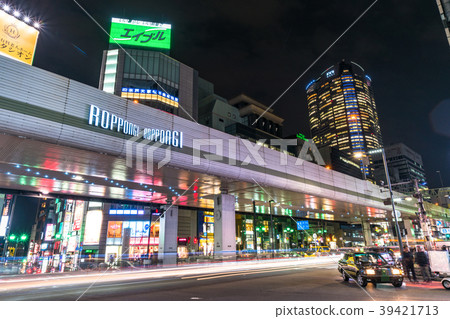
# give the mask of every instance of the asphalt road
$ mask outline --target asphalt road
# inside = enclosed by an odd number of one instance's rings
[[[400,288],[395,288],[389,284],[378,284],[376,288],[369,283],[364,291],[353,281],[343,283],[335,263],[326,261],[319,264],[308,264],[298,263],[261,265],[229,268],[195,268],[179,271],[179,269],[137,272],[108,273],[106,277],[101,274],[91,274],[90,278],[82,275],[60,279],[52,277],[43,277],[38,282],[19,278],[7,281],[0,281],[0,300],[85,300],[182,301],[193,300],[226,301],[346,301],[397,300],[450,301],[450,291],[445,290],[438,281],[428,284],[411,284],[407,282]]]

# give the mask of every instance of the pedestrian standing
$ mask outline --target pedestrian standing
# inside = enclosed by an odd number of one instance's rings
[[[414,263],[414,256],[413,254],[408,247],[405,247],[403,252],[402,255],[402,263],[404,271],[406,274],[410,282],[417,282],[416,273],[415,274]]]
[[[419,266],[420,267],[424,282],[430,282],[431,280],[431,275],[429,271],[429,259],[423,248],[419,248],[419,250],[416,254],[416,261]]]

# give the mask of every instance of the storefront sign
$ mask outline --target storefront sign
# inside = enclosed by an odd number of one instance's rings
[[[52,238],[54,234],[54,226],[56,225],[52,224],[47,224],[46,229],[45,236],[45,240],[47,241],[52,240]]]
[[[74,214],[73,231],[77,231],[81,229],[81,226],[83,218],[84,213],[85,203],[84,201],[76,201],[75,212]]]
[[[442,234],[450,234],[450,228],[442,228],[441,231]]]
[[[126,135],[135,136],[140,136],[144,139],[180,148],[183,148],[183,132],[169,130],[144,128],[142,131],[139,126],[125,120],[117,115],[101,109],[95,105],[91,105],[88,120],[89,125],[91,125],[105,129],[122,133]]]
[[[86,219],[84,235],[84,245],[95,245],[99,243],[100,236],[101,232],[101,228],[103,217],[103,212],[100,210],[95,210],[91,211],[88,211],[86,215]]]
[[[139,238],[130,238],[130,245],[148,245],[148,237],[141,237]],[[159,238],[157,237],[151,237],[150,240],[150,245],[159,245]]]
[[[6,230],[8,225],[9,217],[10,216],[1,216],[0,227],[0,237],[2,237],[6,235]]]
[[[108,226],[107,237],[110,238],[121,238],[122,236],[122,221],[110,221],[108,222]]]
[[[0,54],[21,62],[31,65],[33,61],[39,31],[28,25],[26,23],[3,11],[0,11]]]
[[[68,252],[75,252],[77,245],[77,236],[72,236],[74,237],[70,237],[68,242],[67,251]]]
[[[8,199],[6,200],[4,205],[3,208],[2,216],[8,216],[9,210],[9,208],[11,200],[10,198],[6,198]]]
[[[171,25],[144,21],[115,18],[112,18],[109,42],[114,44],[125,45],[148,48],[170,49],[171,35]]]
[[[149,100],[157,100],[173,106],[178,106],[179,99],[178,98],[167,93],[163,91],[151,89],[139,88],[131,88],[123,87],[121,91],[122,91],[121,97],[130,98]]]

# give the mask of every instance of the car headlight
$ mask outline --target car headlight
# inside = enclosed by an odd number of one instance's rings
[[[373,269],[367,269],[366,272],[367,275],[375,275],[375,270]]]
[[[393,268],[392,270],[392,274],[395,275],[400,275],[402,274],[402,270],[401,270],[397,268]]]

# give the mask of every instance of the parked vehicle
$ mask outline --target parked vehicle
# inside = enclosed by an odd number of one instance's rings
[[[450,290],[450,277],[446,277],[448,278],[444,278],[441,282],[441,283],[445,289]]]

